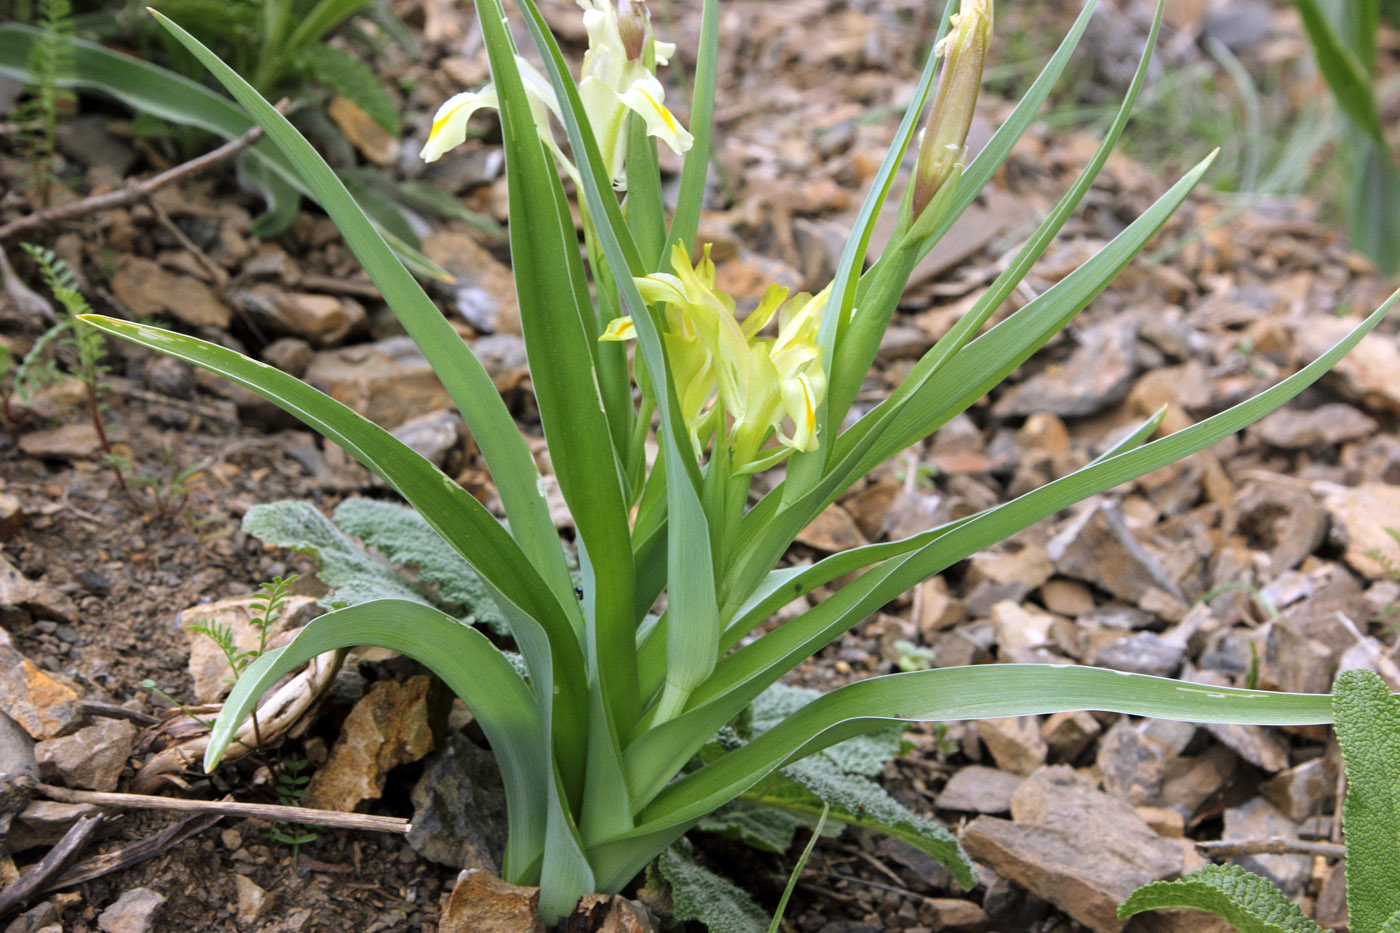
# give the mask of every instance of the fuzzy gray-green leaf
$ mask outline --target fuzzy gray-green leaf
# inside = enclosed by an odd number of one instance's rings
[[[750,847],[773,853],[784,853],[791,847],[796,831],[800,828],[810,825],[811,821],[806,815],[761,805],[753,805],[741,800],[725,806],[698,822],[694,829],[724,836],[741,842]]]
[[[677,921],[695,920],[704,924],[711,933],[763,933],[767,926],[768,917],[746,892],[697,863],[679,844],[663,851],[656,861],[661,876],[670,884],[674,916]]]
[[[1322,928],[1310,919],[1270,882],[1235,865],[1209,865],[1177,880],[1150,883],[1135,890],[1118,909],[1119,919],[1125,919],[1143,911],[1174,908],[1186,908],[1208,911],[1224,919],[1242,933],[1322,933]]]
[[[821,754],[839,767],[843,772],[872,776],[879,775],[885,763],[901,754],[901,726],[892,726],[847,740],[824,750]],[[821,691],[779,683],[768,688],[754,700],[750,708],[750,729],[753,736],[761,735],[799,709],[822,695]]]
[[[251,507],[243,519],[241,530],[268,543],[296,550],[315,558],[320,566],[318,577],[333,591],[321,602],[329,608],[340,608],[382,598],[393,598],[428,604],[428,600],[391,568],[368,552],[338,528],[316,508],[305,502],[287,500]]]
[[[1333,700],[1336,732],[1343,756],[1348,784],[1343,813],[1343,828],[1348,851],[1346,884],[1350,927],[1356,933],[1378,933],[1400,909],[1400,704],[1377,674],[1364,670],[1343,671],[1335,683]]]
[[[374,548],[395,564],[416,566],[418,581],[434,583],[436,602],[446,611],[485,625],[498,632],[507,632],[507,621],[475,573],[462,557],[433,530],[417,511],[407,506],[385,501],[365,499],[349,499],[339,505],[334,514],[334,521],[342,530]]]

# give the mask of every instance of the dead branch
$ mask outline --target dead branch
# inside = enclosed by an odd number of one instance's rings
[[[88,815],[81,818],[71,826],[60,841],[20,878],[0,892],[0,918],[22,907],[35,895],[86,845],[104,819],[97,815]]]
[[[1346,854],[1345,846],[1332,843],[1315,842],[1279,837],[1262,838],[1196,843],[1197,851],[1209,858],[1223,858],[1248,855],[1296,854],[1318,856],[1334,859],[1344,858]]]
[[[149,795],[85,791],[40,784],[36,790],[52,799],[70,803],[84,803],[117,808],[162,810],[197,813],[213,813],[278,822],[301,823],[330,827],[406,834],[410,824],[408,819],[283,805],[246,803],[234,801],[205,801]]]

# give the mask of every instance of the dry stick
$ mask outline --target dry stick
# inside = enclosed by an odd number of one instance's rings
[[[263,820],[310,824],[331,827],[407,834],[410,824],[407,819],[292,806],[246,803],[231,801],[204,801],[148,795],[92,792],[39,784],[36,790],[52,799],[70,803],[84,803],[111,807],[225,814]]]
[[[1280,837],[1262,838],[1195,843],[1197,850],[1206,857],[1215,858],[1265,854],[1295,854],[1319,856],[1327,858],[1345,858],[1346,846],[1332,843],[1314,842]]]
[[[92,856],[77,863],[44,886],[44,893],[75,885],[130,867],[160,854],[190,837],[210,827],[223,818],[222,814],[201,813],[188,816],[157,834],[138,840],[113,851]]]
[[[0,891],[0,918],[26,904],[75,855],[86,845],[104,819],[99,815],[89,815],[81,818],[67,831],[61,840],[19,879]]]
[[[140,182],[129,183],[121,189],[59,205],[24,216],[0,227],[0,241],[4,241],[23,231],[71,219],[95,212],[127,206],[145,198],[166,185],[232,158],[256,143],[264,135],[261,126],[254,126],[242,135],[205,154],[183,163]],[[285,101],[277,105],[280,112],[288,105]]]

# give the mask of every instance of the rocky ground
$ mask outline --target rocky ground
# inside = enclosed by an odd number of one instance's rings
[[[312,709],[294,707],[275,757],[248,756],[208,777],[191,764],[201,730],[168,708],[215,702],[224,690],[220,656],[185,624],[210,617],[245,633],[259,583],[301,572],[281,624],[300,624],[320,593],[309,560],[245,536],[238,521],[253,504],[296,497],[327,511],[346,496],[384,494],[370,473],[257,399],[171,360],[111,343],[101,419],[113,450],[130,461],[117,481],[77,380],[64,378],[29,400],[8,398],[0,435],[0,773],[32,768],[56,788],[276,803],[288,794],[275,775],[312,775],[305,803],[414,820],[416,833],[324,828],[294,846],[290,824],[102,807],[73,794],[0,794],[0,919],[11,931],[440,930],[458,867],[491,863],[501,828],[486,819],[464,827],[440,813],[493,811],[489,782],[443,778],[490,773],[468,715],[409,663],[377,651],[354,655]],[[1059,515],[917,587],[799,669],[798,680],[821,688],[910,666],[1006,662],[1084,663],[1204,682],[1324,693],[1339,667],[1371,666],[1400,687],[1392,653],[1400,602],[1400,468],[1400,345],[1388,324],[1292,405],[1211,449]],[[1078,713],[910,729],[914,752],[887,767],[885,786],[905,803],[954,825],[982,873],[977,889],[962,893],[935,863],[906,845],[856,832],[822,843],[802,876],[787,923],[800,932],[1120,930],[1113,907],[1137,885],[1202,865],[1199,840],[1338,839],[1339,753],[1327,730],[1191,725]],[[1083,465],[1120,431],[1166,404],[1165,431],[1178,430],[1271,385],[1320,353],[1384,298],[1390,285],[1348,251],[1309,197],[1227,198],[1202,189],[1107,293],[1002,388],[853,490],[800,537],[792,561],[921,530],[1013,497]],[[493,492],[459,417],[325,218],[307,211],[284,236],[262,243],[248,229],[258,204],[220,170],[164,188],[142,203],[26,234],[66,258],[96,310],[166,323],[238,347],[317,385],[403,436],[488,502]],[[770,281],[817,289],[826,282],[931,36],[922,3],[844,4],[794,0],[723,6],[717,180],[703,225],[726,289],[752,304]],[[862,398],[873,405],[972,302],[1095,149],[1094,136],[1039,125],[1021,142],[982,198],[917,272]],[[500,149],[490,133],[425,171],[413,158],[430,113],[445,96],[485,78],[485,58],[469,15],[443,0],[405,0],[398,11],[423,36],[423,59],[379,61],[383,73],[407,76],[408,140],[386,139],[332,107],[364,161],[439,185],[475,212],[504,221]],[[459,278],[434,296],[492,372],[527,433],[538,435],[502,239],[458,222],[428,229],[423,250]],[[1285,97],[1320,93],[1289,15],[1244,2],[1173,7],[1162,51],[1167,70],[1200,62],[1203,37],[1227,43],[1251,69],[1294,68]],[[1002,314],[1067,275],[1167,187],[1163,168],[1115,155],[1081,210]],[[109,107],[87,99],[64,137],[60,177],[77,198],[163,167],[164,156]],[[1240,860],[1273,879],[1328,928],[1345,928],[1342,871],[1324,856],[1254,854]],[[1110,5],[1085,47],[1080,86],[1113,89],[1143,11]],[[771,907],[792,866],[701,838],[701,848]],[[10,285],[0,297],[0,340],[22,355],[43,328]],[[25,215],[26,163],[0,141],[0,225]],[[76,824],[89,834],[72,863],[26,896],[5,901]],[[1064,26],[1058,11],[1003,16],[1001,49]],[[676,0],[654,14],[662,35],[693,35],[697,4]],[[1133,930],[1215,930],[1198,915],[1140,917]],[[548,15],[575,49],[583,39],[573,4],[555,0]],[[1010,108],[993,96],[982,103],[974,146]],[[27,281],[32,268],[9,240],[1,244]]]

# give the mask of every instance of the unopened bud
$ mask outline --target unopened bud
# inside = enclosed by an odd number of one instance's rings
[[[956,165],[962,158],[979,91],[992,28],[992,0],[962,0],[960,12],[952,18],[950,31],[942,41],[940,51],[944,57],[937,94],[924,132],[917,163],[911,205],[913,217],[917,218],[948,178]]]
[[[649,16],[645,4],[639,0],[617,0],[617,25],[627,58],[634,61],[641,59],[646,48],[649,30]]]

